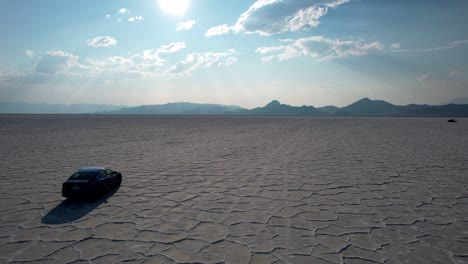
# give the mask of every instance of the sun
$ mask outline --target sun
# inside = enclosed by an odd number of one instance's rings
[[[183,15],[186,11],[190,3],[190,0],[159,0],[159,4],[160,6],[163,11],[172,15],[179,16]]]

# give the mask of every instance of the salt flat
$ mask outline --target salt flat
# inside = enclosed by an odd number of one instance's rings
[[[175,262],[232,263],[468,263],[468,119],[460,119],[458,123],[447,123],[445,118],[363,118],[191,116],[7,115],[0,115],[0,263],[15,262],[60,263],[171,263]],[[64,203],[61,194],[61,185],[76,169],[87,166],[108,166],[123,173],[124,179],[121,187],[100,200],[88,203]]]

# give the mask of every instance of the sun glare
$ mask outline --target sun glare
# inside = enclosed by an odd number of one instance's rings
[[[159,4],[160,6],[163,11],[172,15],[179,16],[183,15],[186,11],[190,3],[190,0],[159,0]]]

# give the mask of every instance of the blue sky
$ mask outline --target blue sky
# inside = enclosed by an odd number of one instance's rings
[[[98,103],[126,105],[156,104],[184,101],[203,103],[234,104],[249,108],[263,105],[274,99],[293,105],[346,105],[364,97],[386,100],[396,104],[421,103],[438,104],[454,98],[468,96],[468,1],[410,0],[260,0],[256,1],[188,0],[144,0],[140,1],[96,0],[67,1],[57,0],[32,1],[26,0],[1,0],[0,8],[0,101],[13,101],[63,103]]]

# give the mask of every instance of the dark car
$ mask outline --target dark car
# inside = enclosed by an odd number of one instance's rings
[[[107,190],[120,186],[122,179],[122,174],[109,168],[97,167],[92,167],[88,168],[83,168],[74,173],[67,181],[63,183],[62,188],[62,196],[69,198],[97,198],[105,194]]]

